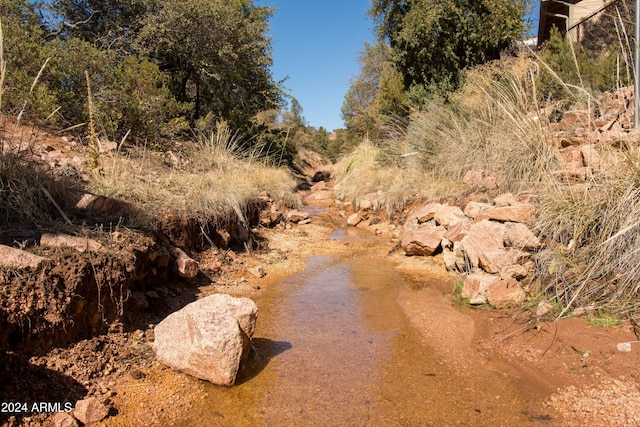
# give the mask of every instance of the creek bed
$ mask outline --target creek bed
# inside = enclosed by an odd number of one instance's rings
[[[239,375],[238,384],[228,389],[206,384],[206,397],[183,415],[181,425],[333,425],[337,426],[440,425],[545,425],[548,417],[538,412],[540,397],[534,388],[507,367],[484,359],[471,347],[473,329],[447,327],[463,318],[436,290],[417,291],[418,286],[396,270],[388,259],[361,250],[350,255],[311,257],[303,271],[285,279],[259,299],[260,315],[254,342],[254,353]],[[407,318],[407,309],[418,297],[425,308],[422,323],[425,331],[444,330],[445,336],[430,342],[429,336]],[[371,237],[354,229],[338,229],[331,237],[361,248]]]

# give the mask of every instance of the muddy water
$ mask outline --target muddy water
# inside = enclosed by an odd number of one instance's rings
[[[347,257],[316,256],[310,259],[305,270],[283,281],[274,291],[259,302],[261,310],[254,346],[255,352],[240,374],[238,385],[230,389],[207,385],[206,398],[182,420],[191,425],[344,426],[542,425],[544,417],[537,412],[537,398],[528,385],[507,369],[484,359],[471,348],[472,331],[461,320],[457,329],[446,324],[462,319],[438,291],[418,292],[410,281],[398,273],[387,259],[364,254]],[[427,308],[437,317],[429,319],[429,312],[417,325],[406,318],[413,302]],[[359,240],[362,236],[351,230],[338,230],[332,238]],[[438,329],[448,335],[443,337],[433,336],[433,344],[423,332]]]

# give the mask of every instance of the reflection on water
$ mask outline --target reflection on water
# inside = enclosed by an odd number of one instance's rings
[[[408,323],[397,302],[399,291],[411,288],[384,258],[343,259],[327,257],[313,257],[304,271],[283,281],[272,294],[260,301],[260,317],[252,356],[241,372],[238,385],[231,388],[208,386],[206,400],[184,420],[187,425],[258,425],[271,426],[304,425],[340,426],[441,425],[536,425],[536,418],[529,415],[535,398],[524,394],[512,377],[478,366],[454,367],[428,345]],[[440,298],[433,303],[448,304]]]
[[[329,237],[330,240],[347,240],[351,241],[358,240],[365,240],[367,237],[359,230],[353,227],[346,228],[338,228],[333,231]]]
[[[325,212],[326,208],[320,206],[310,205],[306,205],[303,207],[303,211],[305,211],[309,213],[311,217],[313,217],[321,214]]]

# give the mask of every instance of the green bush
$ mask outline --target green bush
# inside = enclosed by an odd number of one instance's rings
[[[624,86],[629,84],[626,71],[620,73],[620,66],[622,53],[619,45],[600,46],[599,51],[591,51],[577,44],[573,44],[554,27],[551,32],[551,36],[541,55],[542,65],[538,81],[538,89],[541,95],[548,99],[559,100],[574,92],[576,87],[592,92],[601,92],[616,89],[619,85]]]
[[[98,111],[104,116],[103,120],[110,123],[115,133],[121,134],[131,130],[137,137],[149,137],[168,136],[187,130],[184,126],[175,126],[180,121],[172,120],[191,113],[192,105],[188,103],[180,103],[175,100],[167,85],[167,76],[160,71],[157,65],[145,58],[140,58],[133,56],[128,56],[113,69],[110,84],[104,90],[96,106]]]
[[[44,33],[39,24],[39,19],[33,7],[29,2],[22,0],[0,0],[0,14],[3,37],[3,52],[7,66],[2,102],[2,108],[5,113],[16,115],[24,109],[24,117],[35,119],[47,117],[57,106],[55,94],[47,86],[39,85],[31,87],[40,70],[51,55],[49,47],[44,44]]]

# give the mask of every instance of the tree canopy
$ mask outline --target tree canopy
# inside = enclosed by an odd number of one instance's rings
[[[406,114],[405,105],[406,101],[403,91],[401,76],[389,59],[391,51],[388,45],[379,42],[373,45],[366,43],[364,48],[359,57],[360,73],[353,78],[350,88],[345,96],[342,108],[342,117],[347,126],[349,136],[353,138],[369,136],[376,137],[385,118],[400,116]]]
[[[168,72],[171,77],[172,91],[180,102],[193,102],[195,107],[194,114],[197,118],[209,113],[226,119],[236,126],[247,121],[259,111],[275,107],[281,101],[279,91],[268,69],[272,63],[270,40],[267,36],[268,20],[272,15],[272,10],[266,7],[255,7],[250,0],[156,0],[145,17],[138,39],[142,51],[159,64],[161,70]]]
[[[523,29],[523,17],[525,10],[525,0],[373,0],[369,12],[375,22],[378,35],[382,40],[389,42],[392,49],[392,59],[403,76],[405,89],[420,87],[430,92],[441,92],[458,87],[463,69],[499,58],[500,52],[521,36]]]
[[[87,122],[87,83],[83,73],[88,72],[96,113],[97,127],[112,138],[130,131],[132,138],[169,136],[204,117],[209,117],[212,122],[223,120],[235,129],[250,132],[257,112],[284,106],[283,91],[271,74],[271,41],[266,32],[274,9],[254,5],[254,0],[54,0],[42,3],[28,0],[0,0],[0,19],[5,30],[5,56],[9,63],[3,107],[8,110],[20,109],[26,99],[30,100],[26,114],[33,119],[43,118],[56,111],[53,117],[68,126]],[[46,61],[34,93],[30,86]],[[44,13],[38,9],[47,7]]]

